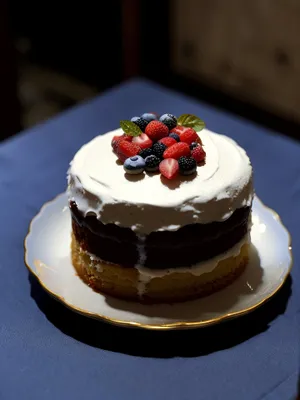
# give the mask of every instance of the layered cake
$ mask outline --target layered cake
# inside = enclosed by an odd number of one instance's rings
[[[177,118],[169,113],[160,117],[150,112],[120,123],[121,128],[96,137],[80,149],[71,162],[68,174],[68,195],[72,221],[72,236],[71,247],[73,264],[79,276],[96,291],[116,297],[143,302],[170,302],[187,300],[210,294],[228,285],[242,273],[248,261],[249,236],[253,195],[252,168],[246,152],[232,139],[206,129],[203,122],[193,115],[185,114]]]

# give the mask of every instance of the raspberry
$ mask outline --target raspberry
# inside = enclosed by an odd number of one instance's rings
[[[178,160],[180,157],[185,156],[190,156],[190,149],[188,144],[186,143],[181,142],[179,143],[173,144],[173,145],[165,150],[163,154],[163,158],[167,159],[168,158],[172,158]]]
[[[200,145],[197,146],[197,147],[192,150],[191,155],[196,161],[198,163],[202,162],[205,158],[206,154],[202,146]]]
[[[164,138],[159,140],[159,143],[163,143],[166,147],[169,147],[177,142],[174,138],[170,137],[166,137]]]
[[[158,158],[163,159],[163,156],[164,152],[167,148],[165,144],[157,142],[152,147],[152,153],[158,157]]]
[[[167,126],[161,122],[159,121],[151,121],[146,127],[145,132],[149,137],[151,139],[154,141],[157,141],[169,135],[169,130]]]
[[[120,161],[124,162],[127,158],[132,157],[138,154],[141,150],[141,149],[137,144],[131,143],[127,141],[121,140],[118,145],[117,148],[117,154]]]
[[[193,128],[187,128],[180,134],[180,138],[181,142],[184,142],[190,145],[192,142],[196,142],[199,138],[196,132]]]
[[[165,178],[169,179],[173,179],[178,175],[179,169],[178,161],[172,158],[167,158],[169,159],[164,159],[159,165],[159,169],[161,173]]]
[[[196,171],[197,165],[197,164],[195,159],[191,157],[180,157],[178,161],[179,167],[180,172],[184,175],[188,175],[192,174]]]
[[[121,140],[126,140],[124,141],[131,142],[133,138],[134,137],[124,134],[120,136],[114,136],[112,140],[111,144],[113,148],[113,151],[116,152],[117,150],[118,144],[119,144]]]
[[[150,148],[151,147],[153,143],[151,139],[144,133],[142,133],[142,134],[133,138],[132,143],[134,143],[136,144],[142,149]]]

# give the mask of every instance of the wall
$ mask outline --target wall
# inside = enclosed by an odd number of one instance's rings
[[[203,81],[243,99],[260,106],[267,110],[300,122],[300,2],[296,0],[174,0],[172,4],[171,31],[172,43],[172,69],[177,73]]]

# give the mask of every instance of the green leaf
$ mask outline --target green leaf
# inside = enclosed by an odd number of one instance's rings
[[[190,114],[183,114],[177,119],[178,124],[186,127],[190,127],[194,129],[198,132],[205,128],[205,123],[201,119],[194,115]]]
[[[132,121],[126,120],[121,120],[120,123],[121,128],[122,128],[125,133],[126,134],[130,136],[138,136],[142,134],[142,130],[134,123]]]

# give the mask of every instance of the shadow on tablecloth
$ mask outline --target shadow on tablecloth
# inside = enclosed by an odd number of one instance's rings
[[[245,341],[267,330],[270,324],[275,318],[284,313],[291,293],[292,281],[290,276],[277,294],[261,307],[249,314],[214,326],[192,330],[178,331],[145,331],[137,329],[121,328],[82,316],[70,310],[46,293],[33,276],[29,274],[29,280],[31,284],[31,296],[50,322],[65,334],[70,336],[79,341],[88,345],[105,350],[143,357],[168,358],[179,356],[184,357],[195,357],[230,348]]]

